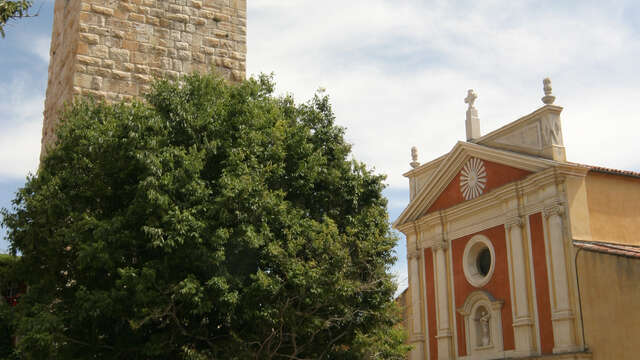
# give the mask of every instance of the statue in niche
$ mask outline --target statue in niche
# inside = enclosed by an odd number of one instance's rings
[[[490,314],[485,310],[481,308],[479,316],[477,320],[479,326],[477,327],[479,331],[477,335],[479,340],[479,346],[486,346],[490,345],[490,327],[489,329]]]

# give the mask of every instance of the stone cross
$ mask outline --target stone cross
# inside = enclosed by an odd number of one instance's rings
[[[466,112],[466,130],[467,142],[480,137],[480,128],[478,114],[477,110],[474,106],[475,101],[478,97],[473,89],[468,89],[467,96],[464,100],[469,106]]]
[[[474,91],[473,89],[469,89],[467,95],[467,96],[464,100],[465,103],[469,104],[469,109],[470,109],[474,108],[474,104],[476,99],[477,99],[477,95]]]

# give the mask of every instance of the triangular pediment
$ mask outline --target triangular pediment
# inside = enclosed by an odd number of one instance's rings
[[[539,157],[530,156],[467,142],[458,142],[448,154],[441,160],[438,168],[425,186],[422,187],[394,224],[394,228],[414,220],[434,211],[445,209],[460,203],[474,199],[514,181],[522,179],[532,174],[554,166],[557,162]]]

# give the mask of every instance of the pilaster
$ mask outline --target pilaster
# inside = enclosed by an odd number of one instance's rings
[[[559,353],[577,351],[579,348],[575,340],[575,332],[574,313],[571,305],[568,278],[568,273],[565,248],[564,223],[564,219],[565,211],[564,204],[556,202],[546,206],[543,212],[547,224],[547,234],[550,254],[549,258],[551,263],[550,269],[552,274],[551,298],[552,320],[555,346],[552,352]]]
[[[530,311],[531,307],[529,292],[528,279],[526,265],[526,256],[523,233],[523,227],[526,222],[519,216],[508,217],[505,223],[506,235],[510,242],[512,261],[511,260],[514,291],[514,319],[513,323],[515,339],[515,351],[517,355],[531,355],[535,353],[534,328],[534,322]]]
[[[422,321],[422,311],[420,277],[420,254],[416,247],[417,237],[416,231],[407,233],[407,248],[408,276],[409,290],[411,298],[411,314],[409,334],[409,343],[413,348],[409,355],[409,359],[423,359],[424,355],[424,351],[423,347],[424,341],[424,333]]]
[[[453,355],[453,343],[452,338],[453,334],[450,316],[450,305],[448,293],[447,268],[446,259],[446,252],[448,249],[448,243],[445,241],[436,241],[431,247],[435,257],[436,301],[437,316],[438,322],[437,327],[438,331],[436,336],[438,347],[438,359],[451,359]]]

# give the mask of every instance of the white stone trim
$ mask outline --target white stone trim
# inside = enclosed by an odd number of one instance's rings
[[[473,286],[479,288],[487,284],[491,279],[495,270],[495,261],[496,259],[495,250],[490,239],[481,234],[477,234],[470,239],[466,245],[462,256],[463,271],[467,282]],[[485,275],[480,274],[477,268],[477,257],[484,248],[488,249],[491,255],[491,261],[490,268],[487,274]]]

